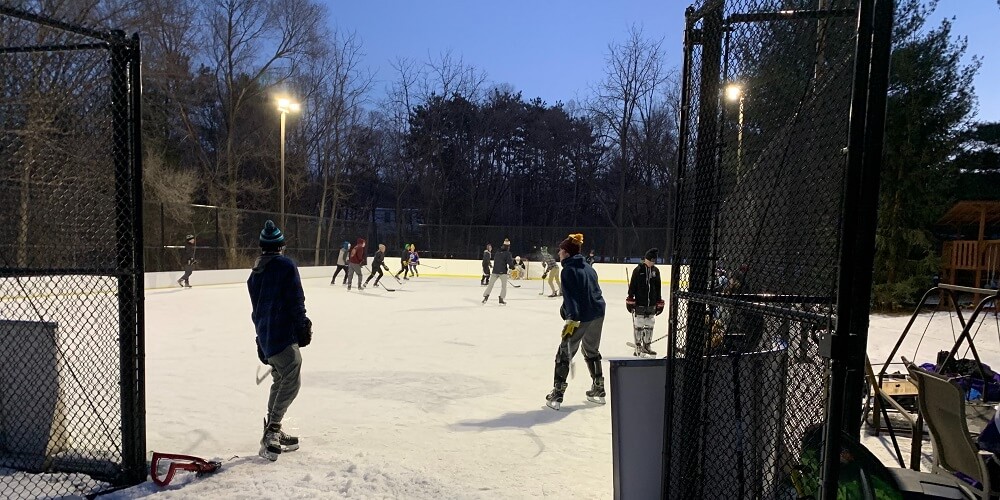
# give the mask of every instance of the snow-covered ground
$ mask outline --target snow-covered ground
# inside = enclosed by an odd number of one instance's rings
[[[610,407],[587,403],[583,392],[590,386],[584,363],[578,358],[562,412],[544,407],[544,396],[551,387],[553,364],[562,322],[557,312],[561,299],[540,296],[540,281],[521,282],[521,289],[508,288],[507,306],[498,305],[499,284],[487,305],[480,304],[483,290],[475,279],[417,277],[400,287],[388,276],[385,281],[395,292],[372,288],[359,293],[317,278],[304,281],[308,314],[314,323],[314,342],[303,350],[303,388],[285,418],[285,429],[302,439],[302,448],[271,463],[256,456],[265,411],[269,379],[259,386],[255,385],[256,355],[246,285],[220,285],[147,291],[147,450],[188,454],[225,461],[219,473],[199,478],[183,473],[164,491],[149,483],[108,496],[112,498],[134,498],[153,494],[168,498],[505,498],[566,497],[603,499],[612,497],[612,473]],[[605,357],[630,354],[631,320],[624,307],[625,284],[603,285],[609,306],[601,349]],[[657,332],[666,332],[666,315],[657,323]],[[665,340],[653,347],[662,352]]]
[[[561,324],[558,309],[561,300],[540,295],[540,281],[520,282],[521,289],[508,288],[507,307],[497,304],[498,288],[487,305],[480,304],[483,290],[475,279],[425,277],[410,280],[400,288],[389,275],[384,281],[397,292],[371,288],[359,293],[321,279],[304,280],[308,313],[314,323],[314,343],[303,349],[303,388],[284,420],[286,430],[301,437],[302,448],[272,463],[256,456],[270,381],[255,385],[256,358],[249,303],[242,283],[146,291],[147,450],[195,455],[224,462],[219,472],[201,478],[181,471],[169,487],[161,489],[150,482],[105,496],[109,498],[450,498],[612,498],[611,407],[589,404],[583,395],[590,381],[579,355],[562,412],[545,408]],[[921,316],[899,354],[920,362],[934,359],[936,351],[949,348],[954,340],[948,313],[938,313],[928,325],[929,313]],[[605,358],[630,355],[631,320],[623,305],[625,284],[603,284],[604,295],[609,304],[602,345]],[[872,315],[868,354],[878,369],[908,320],[908,316]],[[992,316],[980,332],[976,344],[984,361],[1000,369],[1000,339]],[[887,436],[865,439],[865,443],[888,464],[893,463]],[[667,332],[667,316],[657,318],[656,337]],[[663,355],[665,340],[652,347]],[[901,439],[907,457],[909,438]],[[928,331],[916,351],[924,327]]]

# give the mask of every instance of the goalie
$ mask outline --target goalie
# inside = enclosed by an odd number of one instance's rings
[[[655,265],[659,249],[653,248],[646,252],[641,263],[634,269],[629,283],[628,296],[626,300],[626,308],[633,316],[635,356],[655,356],[656,352],[651,350],[650,346],[655,317],[663,311],[665,304],[661,297],[661,281],[659,272]]]

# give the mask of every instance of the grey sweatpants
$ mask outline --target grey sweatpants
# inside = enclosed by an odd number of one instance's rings
[[[280,423],[289,406],[297,396],[301,385],[300,372],[302,359],[297,344],[293,344],[284,350],[268,359],[268,364],[272,366],[272,383],[268,403],[268,423]]]
[[[572,335],[561,342],[556,357],[556,364],[568,365],[582,345],[584,358],[589,361],[602,359],[599,351],[604,321],[603,316],[590,321],[581,323]]]
[[[507,289],[507,283],[509,278],[509,274],[497,274],[493,273],[495,274],[491,274],[487,288],[484,293],[484,297],[489,297],[492,291],[497,278],[499,278],[501,282],[501,288],[500,297],[501,299],[505,298]]]
[[[361,264],[349,263],[349,269],[347,278],[348,286],[349,290],[352,285],[354,276],[357,275],[358,285],[359,288],[362,287],[363,278]]]

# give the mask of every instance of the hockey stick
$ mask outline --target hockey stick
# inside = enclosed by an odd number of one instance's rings
[[[378,283],[377,282],[377,286],[381,286],[384,289],[389,292],[394,292],[397,290],[395,289],[391,289],[387,287],[384,284]]]
[[[440,266],[436,266],[425,264],[420,263],[416,263],[416,265],[423,266],[434,269],[440,269]]]
[[[268,366],[262,374],[261,371],[261,367],[259,366],[257,367],[256,384],[260,385],[267,376],[271,374],[273,367]]]

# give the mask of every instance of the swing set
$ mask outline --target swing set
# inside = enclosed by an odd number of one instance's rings
[[[905,467],[895,434],[897,430],[910,432],[913,439],[911,448],[910,469],[919,470],[923,424],[920,414],[911,415],[911,408],[905,408],[902,403],[908,398],[914,400],[918,397],[916,385],[906,377],[887,375],[890,365],[906,364],[908,359],[901,357],[902,363],[893,361],[924,307],[938,305],[928,303],[928,299],[935,294],[944,297],[949,306],[949,315],[953,341],[950,351],[941,351],[936,360],[936,372],[940,373],[953,361],[964,343],[968,343],[962,358],[972,353],[975,370],[983,382],[981,394],[985,403],[992,394],[989,389],[992,378],[988,377],[975,343],[983,326],[992,323],[996,329],[997,341],[1000,346],[1000,316],[997,312],[997,306],[1000,301],[1000,290],[945,284],[939,284],[926,291],[914,311],[893,348],[878,372],[874,372],[870,361],[866,359],[866,365],[868,384],[871,388],[865,407],[864,416],[872,412],[872,434],[878,436],[881,430],[880,416],[885,421],[900,467]],[[975,297],[981,296],[967,320],[958,301],[960,293],[971,294]],[[935,306],[925,325],[913,354],[915,360],[930,326],[939,310]],[[909,429],[895,429],[891,422],[888,413],[889,408],[893,409],[907,421]],[[956,334],[956,319],[960,330]]]

